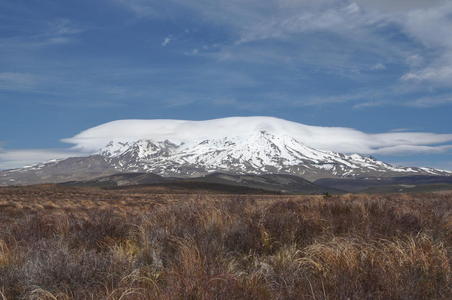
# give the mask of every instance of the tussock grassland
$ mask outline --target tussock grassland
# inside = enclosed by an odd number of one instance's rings
[[[450,299],[452,283],[451,272],[452,242],[452,193],[409,195],[349,195],[326,197],[321,196],[217,195],[156,195],[145,193],[75,189],[61,189],[48,186],[36,188],[0,188],[0,299],[252,299]]]

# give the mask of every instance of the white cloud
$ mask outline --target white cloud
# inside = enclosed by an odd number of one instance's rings
[[[413,145],[398,145],[379,149],[373,153],[377,154],[386,155],[384,154],[392,155],[406,155],[423,153],[427,153],[434,154],[447,152],[452,150],[452,145],[433,146]]]
[[[283,35],[287,32],[292,32],[326,28],[333,28],[337,25],[346,26],[350,24],[357,24],[352,20],[345,19],[352,15],[361,13],[358,5],[352,1],[326,0],[309,1],[305,0],[270,0],[266,1],[250,0],[168,0],[163,3],[157,0],[114,0],[124,5],[141,17],[146,16],[153,18],[160,16],[167,17],[168,7],[172,8],[171,13],[176,14],[189,11],[213,23],[227,25],[242,35],[242,41]]]
[[[297,35],[312,32],[330,32],[350,40],[352,47],[359,51],[363,50],[383,58],[383,61],[377,70],[383,70],[382,65],[386,64],[385,60],[407,64],[411,69],[400,77],[405,81],[422,81],[440,84],[450,84],[452,80],[452,40],[450,36],[452,25],[452,2],[445,0],[433,0],[429,1],[417,0],[408,1],[402,0],[383,0],[379,1],[369,0],[270,0],[266,1],[252,0],[169,0],[164,3],[156,0],[117,0],[140,16],[156,17],[159,13],[164,16],[169,11],[175,14],[188,11],[212,23],[226,26],[236,37],[235,43],[219,46],[219,58],[233,59],[236,55],[243,59],[243,49],[238,47],[242,44],[267,39],[276,39],[296,41],[304,41]],[[399,30],[419,46],[408,46],[387,35],[377,34],[378,30],[387,25],[392,25],[391,30]],[[252,60],[256,60],[251,52],[247,57]],[[350,59],[346,62],[352,65],[357,62]],[[330,53],[322,52],[322,59]],[[270,51],[282,51],[276,48]],[[294,61],[286,61],[288,65]]]
[[[0,89],[10,90],[23,89],[27,89],[33,87],[38,81],[38,79],[34,74],[15,72],[0,72]]]
[[[164,47],[165,47],[171,43],[172,39],[169,35],[168,37],[167,37],[162,41],[161,46]]]
[[[407,99],[399,99],[389,98],[390,96],[388,93],[378,97],[385,100],[365,101],[354,104],[353,109],[359,109],[375,107],[388,106],[414,107],[415,108],[427,108],[432,107],[452,104],[452,95],[450,94],[439,95],[420,97],[411,97]]]
[[[447,96],[442,96],[428,97],[420,98],[413,101],[409,101],[405,103],[406,106],[419,107],[432,107],[441,105],[446,104],[452,104],[452,95],[445,95]]]
[[[62,141],[76,145],[75,148],[84,151],[95,151],[104,146],[113,140],[130,141],[141,139],[150,139],[160,141],[170,139],[175,142],[180,142],[213,138],[219,138],[233,134],[245,138],[257,130],[264,130],[281,135],[288,135],[297,139],[309,146],[314,148],[349,153],[374,154],[384,153],[389,154],[411,152],[444,152],[449,150],[451,146],[443,144],[452,142],[452,134],[442,134],[415,132],[393,132],[374,134],[369,134],[350,128],[311,126],[270,117],[234,117],[204,121],[162,120],[121,120],[103,124],[89,129]],[[235,128],[232,134],[230,128]]]
[[[404,32],[425,47],[425,51],[430,53],[431,58],[422,65],[419,54],[410,57],[408,62],[411,63],[412,69],[401,77],[405,80],[423,81],[449,85],[452,83],[452,40],[450,38],[452,27],[452,2],[449,1],[442,4],[425,9],[412,10],[400,16],[397,20],[401,25]],[[414,66],[412,63],[414,58]]]
[[[447,84],[452,82],[452,65],[447,65],[435,66],[430,66],[419,70],[413,71],[407,73],[402,76],[402,80],[429,81]],[[450,63],[452,63],[452,59],[451,61]]]
[[[421,0],[377,0],[379,1],[371,0],[355,0],[358,4],[369,9],[375,9],[380,10],[384,12],[390,13],[399,12],[406,12],[407,10],[420,9],[426,9],[437,6],[447,1],[448,0],[427,0],[429,1]]]
[[[375,64],[375,65],[371,67],[371,70],[379,71],[381,70],[385,70],[386,68],[386,66],[385,65],[381,63],[379,63]]]
[[[82,32],[82,30],[73,24],[69,19],[63,19],[65,18],[61,19],[57,19],[51,22],[49,22],[49,25],[50,29],[48,33],[50,36],[50,34],[58,36],[70,35],[77,34]]]
[[[125,6],[139,17],[158,17],[159,15],[155,8],[151,5],[151,1],[147,0],[113,0],[113,1],[123,5]]]
[[[406,58],[406,62],[409,66],[413,67],[417,67],[421,66],[424,60],[423,59],[419,54],[414,54],[412,55],[411,55]]]
[[[358,109],[371,108],[383,106],[388,104],[387,103],[386,101],[369,101],[367,102],[362,102],[358,103],[353,106],[354,109]]]
[[[79,152],[66,149],[58,150],[60,149],[29,149],[25,150],[21,149],[13,150],[4,150],[0,149],[0,169],[8,169],[22,167],[28,165],[33,165],[37,163],[44,162],[55,159],[62,159],[74,156],[82,156],[87,154]]]
[[[82,33],[85,29],[80,28],[68,19],[60,18],[43,23],[39,22],[35,27],[30,28],[26,31],[22,30],[16,30],[19,32],[17,35],[5,37],[0,37],[0,50],[5,50],[13,52],[18,51],[28,51],[49,46],[67,44],[75,41],[78,34]]]

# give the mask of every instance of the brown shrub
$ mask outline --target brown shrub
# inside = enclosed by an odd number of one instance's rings
[[[84,199],[83,203],[89,204],[89,209],[74,201],[45,200],[47,210],[29,200],[21,200],[20,205],[37,208],[20,212],[0,211],[0,217],[3,222],[0,231],[0,298],[13,299],[290,299],[448,299],[451,292],[452,194],[396,195],[350,195],[326,197],[318,196],[224,196],[220,195],[172,196],[156,199],[150,194],[111,194],[112,200],[103,200],[99,191],[92,191],[101,204]],[[39,191],[31,193],[56,198],[55,191]],[[73,205],[68,212],[58,209],[65,205]],[[73,195],[78,195],[76,190],[70,190]]]

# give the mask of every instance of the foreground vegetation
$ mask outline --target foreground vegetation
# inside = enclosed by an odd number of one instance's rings
[[[318,299],[450,299],[452,282],[451,274],[452,226],[452,194],[394,195],[294,196],[232,196],[210,195],[186,197],[182,195],[144,201],[147,196],[128,195],[127,202],[121,199],[88,209],[79,208],[72,210],[59,207],[65,200],[57,197],[39,208],[25,209],[27,201],[21,202],[22,210],[12,210],[13,203],[0,203],[0,217],[2,221],[0,232],[0,299]],[[28,200],[39,204],[39,199]],[[133,202],[141,203],[138,208]]]

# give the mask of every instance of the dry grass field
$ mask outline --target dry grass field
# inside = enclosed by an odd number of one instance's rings
[[[373,195],[309,196],[215,194],[204,191],[187,193],[143,188],[108,191],[94,188],[74,188],[43,185],[45,186],[0,188],[0,299],[239,299],[448,299],[452,293],[451,263],[452,255],[452,193]]]

